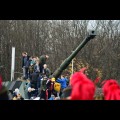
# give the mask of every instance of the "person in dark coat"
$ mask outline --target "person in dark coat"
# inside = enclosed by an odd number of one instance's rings
[[[47,76],[49,78],[51,74],[51,72],[49,68],[48,68],[46,63],[45,65],[44,63],[43,68],[42,74]]]
[[[41,81],[41,85],[40,90],[41,90],[40,99],[42,99],[42,98],[46,100],[47,98],[47,94],[46,96],[47,90],[46,92],[47,88],[47,85],[46,84],[48,80],[48,79],[45,75]]]
[[[62,100],[66,99],[65,100],[69,99],[70,96],[72,91],[72,88],[73,87],[69,86],[65,88],[62,93],[61,98]]]
[[[23,52],[22,55],[22,65],[23,73],[23,77],[24,79],[28,79],[28,78],[29,72],[28,74],[29,66],[29,60],[30,56],[27,55],[27,52]]]
[[[37,88],[37,84],[39,77],[39,73],[35,72],[31,74],[30,79],[31,84],[33,85],[36,90]]]
[[[40,56],[39,60],[40,58],[40,65],[39,63],[40,67],[40,73],[42,73],[43,69],[43,65],[47,63],[46,62],[49,57],[48,55],[44,55]]]
[[[31,85],[31,81],[28,79],[25,87],[25,91],[29,100],[30,99],[33,97],[37,97],[38,93],[38,89],[34,87],[36,86],[32,83]]]
[[[0,100],[9,100],[9,94],[8,96],[9,93],[6,87],[4,86],[3,85],[0,91]]]
[[[2,85],[2,77],[0,75],[0,100],[9,100],[9,93],[6,87]]]

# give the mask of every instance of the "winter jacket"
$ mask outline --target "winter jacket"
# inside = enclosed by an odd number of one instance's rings
[[[67,87],[67,78],[64,78],[62,79],[59,78],[55,81],[61,84],[61,88],[63,89]]]

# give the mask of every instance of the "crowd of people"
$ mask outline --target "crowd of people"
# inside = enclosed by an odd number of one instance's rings
[[[47,55],[43,55],[39,57],[32,56],[28,56],[27,53],[28,52],[23,52],[22,55],[22,61],[23,77],[24,81],[26,81],[25,89],[27,93],[28,99],[26,100],[120,100],[120,87],[117,81],[118,80],[113,79],[105,80],[101,83],[101,87],[100,90],[97,88],[96,84],[99,82],[100,78],[96,78],[96,80],[92,80],[85,74],[85,70],[89,68],[84,68],[80,69],[80,71],[74,73],[70,76],[67,76],[63,74],[56,79],[52,76],[52,73],[50,69],[48,68],[47,61],[49,58],[49,56]],[[11,96],[12,96],[11,98],[8,91],[5,86],[2,85],[2,77],[0,77],[0,100],[25,100],[21,94],[19,89],[17,87],[15,90]],[[101,91],[99,94],[96,94],[96,90],[97,91]]]
[[[60,97],[62,93],[62,90],[67,87],[69,81],[67,77],[63,75],[61,75],[56,81],[55,78],[52,78],[52,73],[50,69],[49,69],[47,64],[46,63],[49,58],[49,56],[47,55],[42,55],[39,57],[32,56],[28,56],[27,52],[23,52],[22,55],[23,58],[22,59],[23,78],[23,79],[27,81],[26,90],[27,88],[28,98],[31,99],[35,98],[34,99],[39,97],[40,99],[49,100],[49,99],[52,100]]]

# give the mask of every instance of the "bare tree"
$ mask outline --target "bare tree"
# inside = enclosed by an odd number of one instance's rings
[[[13,45],[16,49],[15,66],[15,71],[18,72],[22,72],[21,65],[21,58],[22,58],[21,54],[23,51],[27,51],[30,56],[38,56],[38,57],[43,54],[49,54],[50,58],[48,62],[49,67],[53,73],[55,69],[57,69],[64,59],[68,57],[71,53],[82,41],[86,36],[87,34],[88,29],[92,28],[96,29],[98,35],[95,39],[90,41],[79,53],[76,57],[76,59],[80,61],[80,60],[84,61],[94,68],[99,68],[102,72],[102,79],[108,79],[113,78],[119,80],[120,76],[119,72],[120,62],[119,64],[120,58],[120,40],[119,42],[120,36],[120,21],[118,20],[95,20],[94,23],[89,20],[0,20],[0,66],[5,66],[1,68],[0,67],[0,71],[5,81],[10,80],[11,56],[11,49]],[[15,79],[21,75],[19,74],[15,74]],[[90,28],[90,24],[91,22],[91,26]]]

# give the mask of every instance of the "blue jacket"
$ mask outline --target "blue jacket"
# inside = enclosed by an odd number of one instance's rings
[[[55,81],[61,84],[61,88],[63,89],[67,87],[67,83],[68,79],[66,78],[64,78],[62,79],[59,78]]]

